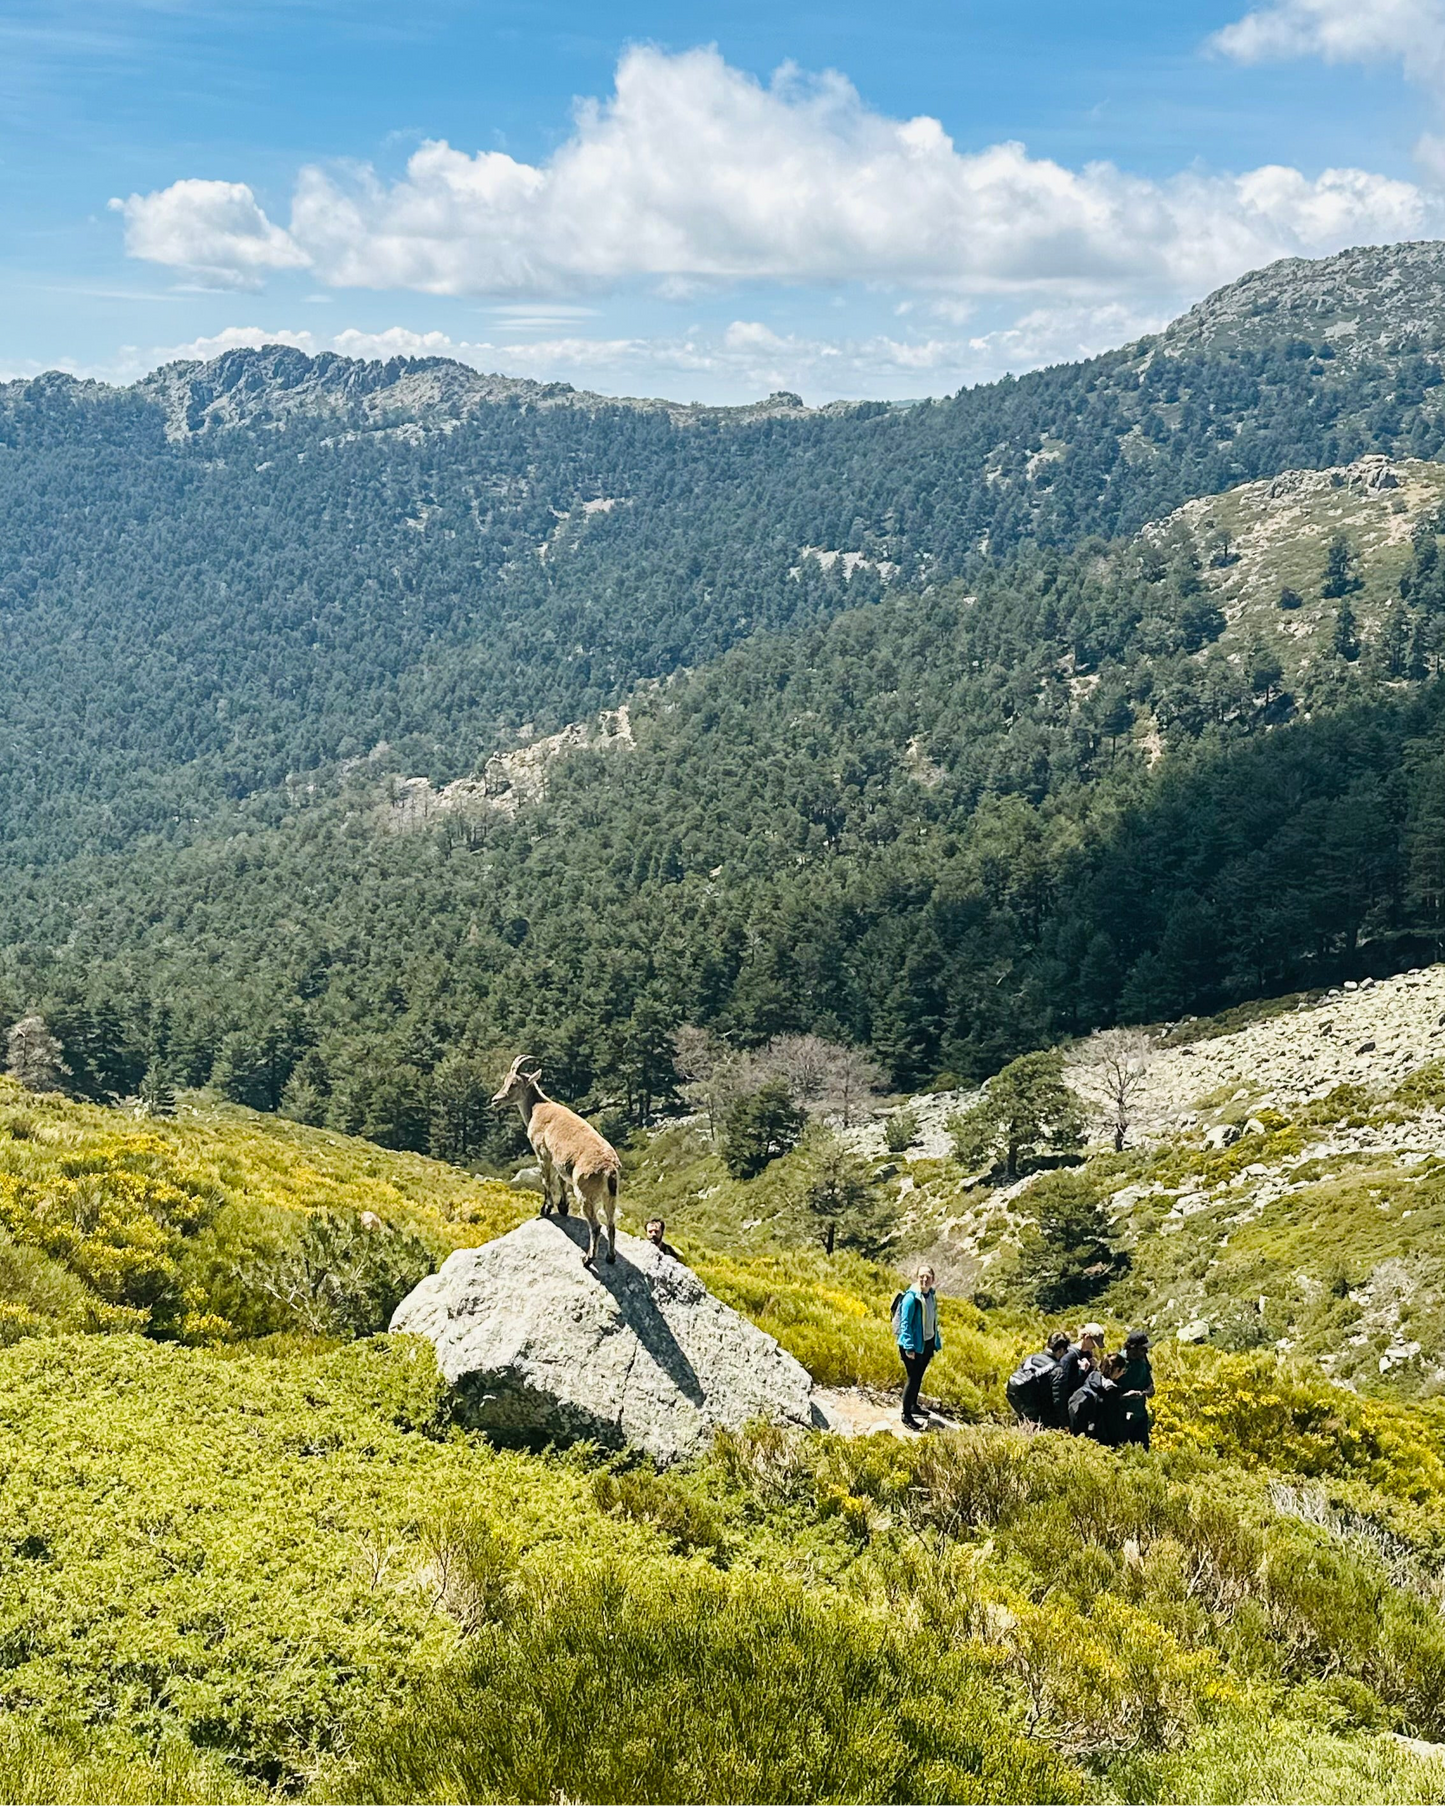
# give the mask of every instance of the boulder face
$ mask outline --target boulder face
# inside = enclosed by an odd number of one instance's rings
[[[646,1242],[619,1233],[616,1264],[586,1268],[579,1256],[587,1235],[585,1221],[538,1217],[482,1247],[458,1251],[402,1301],[391,1319],[391,1332],[423,1335],[433,1344],[442,1374],[461,1396],[465,1419],[500,1442],[526,1446],[590,1439],[609,1447],[637,1446],[664,1464],[701,1451],[717,1427],[738,1428],[753,1417],[806,1426],[823,1420],[813,1404],[811,1376],[777,1343],[711,1294],[690,1268]]]

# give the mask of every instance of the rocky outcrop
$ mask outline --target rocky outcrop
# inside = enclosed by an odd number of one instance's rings
[[[602,711],[593,722],[576,722],[549,736],[525,739],[520,746],[492,754],[479,777],[463,777],[437,789],[424,776],[389,779],[386,825],[392,831],[405,832],[425,827],[441,816],[454,813],[514,816],[520,808],[542,798],[557,761],[578,750],[630,749],[635,745],[627,703],[614,710]]]
[[[408,1295],[392,1317],[391,1331],[422,1335],[433,1344],[442,1373],[459,1394],[465,1419],[501,1442],[529,1446],[589,1439],[610,1447],[635,1446],[665,1464],[701,1451],[719,1427],[739,1428],[753,1417],[803,1426],[822,1421],[813,1405],[811,1377],[776,1342],[717,1299],[688,1267],[645,1242],[619,1233],[617,1263],[588,1269],[579,1258],[587,1227],[576,1219],[536,1218],[483,1247],[458,1251]]]
[[[415,439],[430,431],[450,431],[486,405],[499,405],[545,411],[561,408],[591,412],[619,407],[665,414],[679,424],[741,424],[796,415],[848,413],[856,403],[836,403],[810,411],[796,395],[780,391],[757,403],[728,407],[681,404],[658,398],[611,397],[576,389],[564,382],[544,382],[484,372],[445,357],[395,357],[385,361],[352,359],[329,351],[313,356],[285,344],[232,348],[205,362],[191,360],[165,365],[140,380],[132,390],[164,408],[167,436],[178,441],[233,427],[280,427],[295,418],[331,418],[355,431],[390,430]]]
[[[1224,1100],[1215,1106],[1227,1115],[1273,1108],[1289,1116],[1303,1104],[1324,1098],[1339,1084],[1387,1094],[1418,1067],[1445,1058],[1445,964],[1374,981],[1351,982],[1248,1025],[1234,1034],[1157,1047],[1149,1059],[1141,1089],[1133,1101],[1133,1140],[1154,1140],[1197,1126],[1210,1138],[1208,1099]],[[1071,1052],[1071,1081],[1092,1102],[1102,1098],[1091,1042],[1084,1039]],[[1389,1144],[1388,1124],[1371,1131],[1372,1145]],[[1421,1125],[1411,1123],[1403,1145],[1420,1143]]]
[[[1355,247],[1322,259],[1284,259],[1250,273],[1210,294],[1168,327],[1159,342],[1168,353],[1251,349],[1295,338],[1316,346],[1327,341],[1338,360],[1360,362],[1421,336],[1432,337],[1445,299],[1445,242],[1417,241],[1378,246]]]

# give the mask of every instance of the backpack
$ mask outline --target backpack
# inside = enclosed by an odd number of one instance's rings
[[[1050,1414],[1051,1394],[1049,1383],[1055,1364],[1052,1356],[1041,1352],[1028,1355],[1006,1384],[1006,1399],[1018,1418],[1037,1423],[1047,1421]]]
[[[1068,1402],[1067,1410],[1068,1426],[1072,1434],[1094,1437],[1100,1414],[1101,1399],[1098,1390],[1086,1381],[1074,1391]]]
[[[1069,1428],[1074,1435],[1082,1435],[1110,1447],[1117,1446],[1120,1440],[1121,1418],[1120,1414],[1121,1400],[1115,1383],[1096,1372],[1071,1397],[1068,1407]]]
[[[895,1340],[900,1339],[902,1332],[902,1305],[905,1295],[905,1291],[900,1291],[895,1294],[892,1302],[890,1313],[892,1328]]]

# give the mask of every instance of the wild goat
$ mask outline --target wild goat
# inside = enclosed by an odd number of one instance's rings
[[[541,1066],[532,1056],[518,1056],[491,1102],[499,1108],[513,1102],[519,1108],[530,1145],[539,1160],[544,1188],[543,1216],[550,1214],[555,1200],[560,1215],[569,1214],[568,1188],[585,1215],[591,1232],[584,1262],[591,1265],[596,1259],[599,1237],[599,1205],[605,1218],[608,1234],[607,1263],[616,1261],[616,1211],[620,1170],[619,1157],[608,1141],[573,1111],[549,1099],[541,1087]]]

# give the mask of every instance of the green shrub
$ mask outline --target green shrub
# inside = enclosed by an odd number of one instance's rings
[[[695,1570],[669,1581],[585,1569],[557,1572],[510,1624],[362,1733],[353,1762],[327,1786],[330,1799],[399,1802],[481,1799],[627,1801],[1062,1801],[1082,1798],[1080,1777],[1055,1757],[1008,1728],[983,1663],[889,1630],[840,1602],[826,1610],[795,1585],[749,1578],[733,1582]]]
[[[916,1109],[907,1108],[895,1111],[886,1118],[884,1124],[885,1145],[890,1153],[904,1153],[917,1141],[920,1127],[920,1118]]]
[[[592,1491],[599,1510],[653,1526],[681,1555],[702,1551],[717,1555],[728,1538],[722,1514],[702,1493],[643,1467],[627,1470],[603,1469],[593,1476]]]
[[[98,1736],[76,1724],[64,1732],[46,1733],[32,1725],[0,1722],[0,1799],[35,1806],[242,1806],[267,1799],[262,1789],[245,1784],[215,1752],[201,1752],[173,1738],[163,1740],[155,1750],[139,1740],[118,1736]]]
[[[1088,1303],[1106,1289],[1129,1265],[1129,1255],[1114,1247],[1107,1212],[1084,1174],[1067,1171],[1045,1175],[1030,1188],[1026,1205],[1037,1217],[1021,1237],[1019,1262],[1032,1303],[1050,1315]]]
[[[1435,1806],[1442,1796],[1441,1763],[1414,1758],[1385,1736],[1341,1737],[1288,1712],[1253,1710],[1232,1711],[1199,1732],[1184,1749],[1166,1754],[1142,1754],[1117,1763],[1110,1770],[1110,1781],[1120,1800],[1146,1806],[1161,1801],[1197,1802],[1201,1806],[1234,1806],[1245,1800],[1256,1806],[1354,1806],[1365,1800],[1376,1806]]]
[[[133,1336],[25,1341],[0,1354],[0,1621],[4,1626],[4,1705],[39,1732],[157,1740],[166,1737],[225,1755],[239,1775],[296,1788],[376,1699],[451,1652],[468,1593],[494,1599],[507,1588],[502,1563],[487,1581],[488,1543],[465,1527],[502,1535],[516,1552],[556,1550],[581,1511],[604,1546],[622,1551],[642,1534],[594,1515],[583,1479],[554,1461],[508,1455],[444,1434],[442,1385],[430,1349],[406,1337],[279,1359],[237,1351],[169,1348]],[[450,1548],[451,1572],[437,1567]]]

